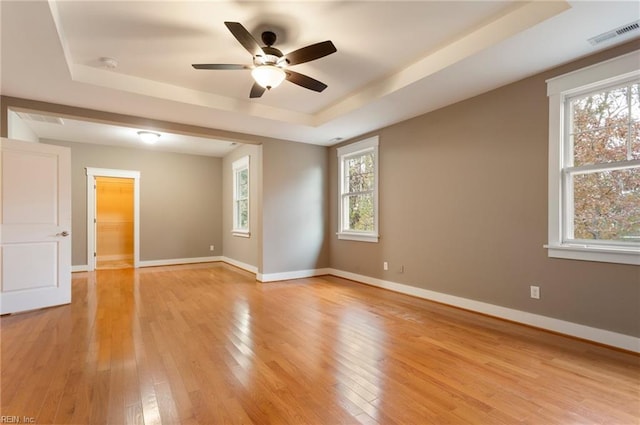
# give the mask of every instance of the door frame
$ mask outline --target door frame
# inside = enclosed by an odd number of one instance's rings
[[[139,217],[140,203],[139,199],[140,193],[139,185],[140,179],[140,171],[86,167],[87,183],[87,271],[94,271],[96,266],[96,259],[95,255],[96,251],[96,196],[95,177],[112,177],[133,179],[134,183],[133,240],[133,256],[134,268],[138,268],[140,260],[139,251]]]

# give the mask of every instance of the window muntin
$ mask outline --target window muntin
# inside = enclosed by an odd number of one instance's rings
[[[232,232],[241,236],[249,235],[249,189],[250,185],[249,174],[249,157],[245,156],[233,162],[232,166],[233,174],[233,228]]]
[[[339,191],[339,228],[338,235],[339,239],[345,239],[372,242],[378,242],[378,196],[377,192],[378,182],[377,172],[378,168],[378,137],[373,137],[338,149],[339,167],[339,180],[340,184]]]
[[[547,93],[549,97],[549,213],[548,225],[549,240],[546,246],[549,257],[640,265],[640,239],[638,235],[638,209],[640,185],[638,181],[640,170],[640,100],[639,96],[640,71],[637,66],[640,52],[636,51],[598,64],[547,80]]]

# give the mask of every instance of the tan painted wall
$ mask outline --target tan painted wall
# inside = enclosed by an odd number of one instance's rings
[[[523,80],[462,102],[383,129],[375,133],[380,135],[380,242],[376,244],[337,240],[337,160],[335,147],[330,150],[330,263],[333,268],[560,319],[640,337],[640,267],[549,258],[543,246],[547,241],[548,100],[545,79],[639,48],[636,42],[591,58]],[[541,300],[529,299],[529,285],[541,286]],[[383,271],[382,262],[389,261],[389,271]]]
[[[260,272],[265,274],[300,271],[328,267],[328,227],[327,148],[299,143],[267,141],[263,145],[262,195],[263,199],[262,247],[261,251],[262,257],[259,261]]]
[[[258,256],[261,215],[260,201],[261,175],[261,146],[251,145],[241,145],[223,158],[223,177],[222,182],[223,208],[222,233],[224,244],[224,256],[258,268]],[[250,158],[249,165],[250,187],[249,205],[250,229],[251,234],[249,238],[233,236],[231,232],[233,225],[233,175],[232,166],[233,162],[247,154]]]
[[[86,167],[108,168],[140,171],[140,261],[205,257],[219,254],[223,249],[222,231],[222,158],[169,153],[50,140],[41,140],[42,143],[54,144],[71,147],[72,170],[72,265],[86,265],[87,226],[86,221]],[[211,244],[216,245],[217,254],[208,251]]]

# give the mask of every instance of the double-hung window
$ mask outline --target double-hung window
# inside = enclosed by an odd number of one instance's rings
[[[232,233],[237,236],[249,237],[250,234],[249,221],[249,156],[245,156],[233,162],[232,166],[233,174],[233,228]]]
[[[550,101],[549,201],[549,256],[554,257],[631,264],[640,264],[640,72],[637,65],[640,58],[638,52],[630,54],[547,81]]]
[[[378,137],[376,136],[337,149],[339,165],[339,221],[338,238],[342,239],[369,242],[377,242],[379,237],[378,232]]]

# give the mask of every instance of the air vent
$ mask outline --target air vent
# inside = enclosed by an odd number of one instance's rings
[[[18,115],[21,119],[26,120],[53,124],[64,125],[64,122],[62,118],[53,116],[39,114],[35,113],[17,112]]]
[[[624,36],[631,32],[636,31],[640,28],[640,21],[636,21],[631,23],[609,31],[588,39],[591,45],[597,45],[612,39],[620,36]]]

